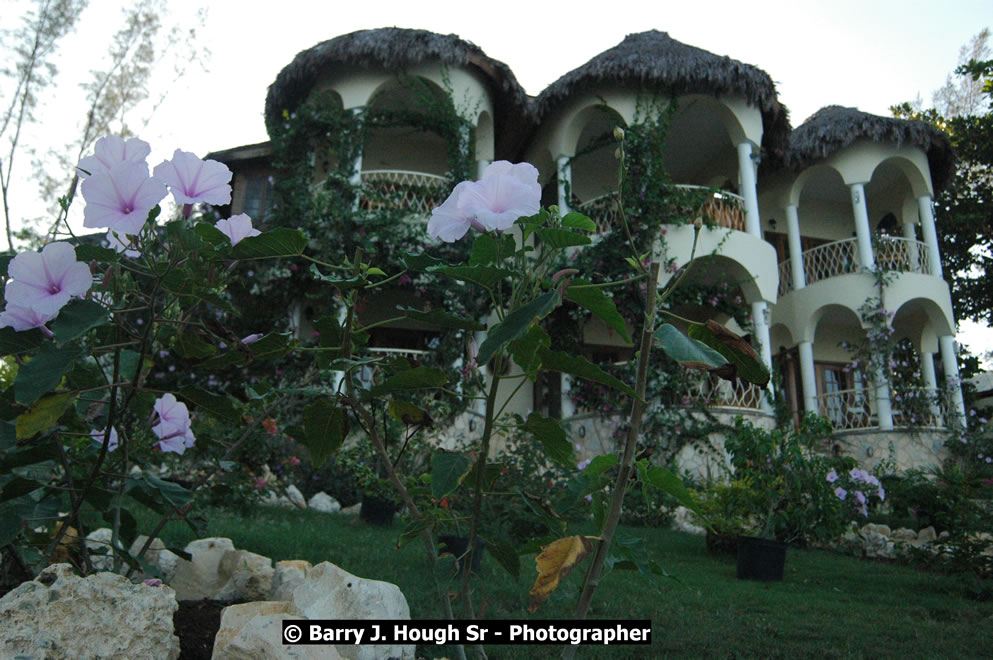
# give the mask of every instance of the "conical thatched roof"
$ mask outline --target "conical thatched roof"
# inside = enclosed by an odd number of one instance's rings
[[[490,84],[492,97],[496,106],[494,119],[497,135],[520,135],[522,131],[511,128],[531,124],[531,101],[508,66],[487,56],[479,47],[454,35],[442,35],[423,30],[396,28],[382,28],[358,31],[325,41],[299,53],[279,74],[268,90],[265,107],[265,118],[271,134],[273,122],[278,121],[284,109],[292,110],[306,99],[319,77],[327,68],[342,64],[365,67],[376,66],[397,72],[427,60],[436,60],[446,65],[475,68]]]
[[[756,67],[685,44],[671,38],[667,33],[652,30],[627,36],[620,44],[596,56],[582,66],[564,75],[545,89],[537,99],[538,119],[545,117],[564,101],[573,95],[606,83],[619,83],[655,88],[674,96],[696,93],[718,96],[741,96],[761,110],[764,128],[763,146],[770,150],[779,150],[784,146],[789,127],[787,110],[778,101],[774,83],[767,73]]]
[[[907,120],[878,116],[863,112],[857,109],[833,105],[822,108],[791,133],[785,163],[793,170],[799,172],[817,161],[825,158],[861,139],[891,143],[898,146],[907,143],[918,146],[925,151],[929,164],[932,182],[936,190],[945,187],[954,171],[955,156],[947,135],[926,122],[918,120]]]

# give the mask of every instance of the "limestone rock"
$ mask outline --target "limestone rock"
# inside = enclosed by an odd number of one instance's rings
[[[276,563],[272,583],[272,590],[268,600],[277,601],[285,601],[291,599],[293,590],[306,579],[307,571],[312,568],[311,563],[303,560],[284,560]]]
[[[917,538],[921,543],[930,543],[936,540],[937,536],[936,531],[933,526],[929,526],[918,531]]]
[[[261,504],[265,506],[289,509],[297,508],[295,506],[286,495],[279,495],[274,492],[270,491],[261,499]]]
[[[410,619],[409,606],[398,586],[389,583],[357,577],[328,562],[322,562],[308,571],[306,580],[293,590],[291,601],[296,613],[309,619]],[[375,660],[382,658],[394,657],[412,660],[415,656],[415,645],[368,645],[354,646],[337,646],[337,651],[344,657],[353,660]]]
[[[87,534],[85,543],[87,551],[90,553],[90,560],[93,567],[96,571],[104,571],[109,570],[113,567],[114,555],[112,550],[111,543],[113,533],[111,529],[107,528],[99,528]]]
[[[361,503],[357,503],[348,507],[343,507],[340,511],[341,514],[348,515],[358,515],[360,511],[361,507]]]
[[[3,623],[3,631],[0,635],[0,657],[44,658],[49,659],[96,658],[128,660],[136,658],[160,658],[175,660],[180,654],[179,640],[173,633],[173,616],[178,606],[170,587],[133,584],[122,576],[105,571],[85,578],[76,577],[69,564],[55,564],[45,569],[36,580],[24,583],[0,599],[0,619]]]
[[[892,532],[890,538],[896,542],[911,543],[917,541],[917,533],[910,529],[906,528],[898,528]]]
[[[675,510],[672,524],[672,528],[677,531],[698,535],[705,535],[707,530],[696,524],[694,514],[686,507],[680,506]]]
[[[324,513],[334,513],[341,510],[341,506],[339,502],[329,495],[323,492],[317,492],[307,503],[308,508]]]
[[[224,553],[218,566],[219,582],[227,578],[227,582],[214,594],[210,597],[215,600],[265,600],[272,589],[274,571],[271,559],[245,550],[231,550]]]
[[[860,532],[864,536],[868,533],[873,533],[881,535],[888,538],[890,537],[892,533],[890,527],[884,524],[878,524],[868,523],[861,528]]]
[[[286,489],[286,496],[295,507],[299,509],[307,509],[307,503],[302,494],[296,486],[291,484]]]
[[[896,557],[895,548],[895,543],[886,536],[880,533],[873,531],[866,531],[864,527],[861,533],[863,540],[865,555],[870,558],[880,558],[891,559]]]
[[[207,538],[197,540],[188,544],[185,549],[191,556],[191,562],[183,559],[178,560],[175,573],[169,585],[176,591],[176,600],[199,600],[212,597],[226,585],[231,576],[219,576],[218,568],[225,553],[234,549],[233,542],[226,538]]]
[[[262,660],[290,658],[304,660],[328,658],[334,660],[341,657],[333,646],[283,645],[281,622],[285,620],[305,621],[302,616],[294,615],[290,602],[259,601],[226,607],[222,612],[220,627],[215,637],[212,660]]]

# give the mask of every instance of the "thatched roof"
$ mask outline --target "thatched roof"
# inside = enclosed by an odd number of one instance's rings
[[[764,129],[763,146],[769,150],[779,150],[784,146],[789,127],[787,110],[778,101],[774,83],[767,73],[756,67],[685,44],[671,38],[667,33],[652,30],[627,36],[620,44],[596,56],[582,66],[564,75],[545,89],[537,99],[538,118],[544,118],[570,96],[604,84],[617,83],[657,89],[673,96],[696,93],[717,96],[741,96],[762,112]]]
[[[517,129],[530,123],[531,101],[506,64],[490,58],[477,46],[454,35],[441,35],[428,31],[393,27],[358,31],[325,41],[297,54],[293,61],[282,70],[269,88],[265,106],[265,120],[270,133],[274,122],[278,121],[284,109],[291,111],[306,99],[319,77],[327,68],[342,64],[364,67],[382,67],[390,71],[399,72],[427,60],[436,60],[448,66],[474,68],[490,83],[491,93],[496,107],[494,120],[496,135],[520,135],[523,131]],[[498,155],[517,147],[497,144]]]
[[[818,111],[791,133],[785,163],[793,170],[799,172],[817,161],[825,158],[861,139],[890,143],[900,146],[906,143],[918,146],[925,151],[929,164],[932,182],[936,190],[944,188],[954,172],[955,156],[948,136],[928,123],[920,120],[907,120],[878,116],[842,106],[827,106]]]

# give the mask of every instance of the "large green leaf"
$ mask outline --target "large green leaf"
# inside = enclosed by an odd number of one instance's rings
[[[663,352],[684,367],[707,371],[715,370],[725,365],[729,362],[722,354],[700,341],[685,335],[671,324],[664,324],[655,334],[655,338]]]
[[[182,357],[192,359],[202,359],[213,356],[216,352],[216,346],[204,340],[196,334],[185,332],[179,335],[175,340],[174,347],[177,353]]]
[[[583,471],[585,475],[592,477],[596,477],[610,469],[616,465],[619,457],[615,454],[607,454],[605,455],[599,455],[593,458]]]
[[[43,397],[34,404],[29,410],[18,417],[16,423],[16,436],[18,440],[26,440],[55,426],[59,419],[72,404],[77,395],[73,393],[62,393]]]
[[[49,343],[44,345],[35,357],[20,367],[14,383],[16,402],[26,405],[30,405],[42,395],[55,389],[59,384],[62,378],[73,366],[74,362],[82,356],[82,350],[74,345],[58,348],[53,344]]]
[[[751,345],[742,338],[713,321],[708,321],[706,325],[694,323],[690,326],[688,332],[689,336],[700,341],[721,354],[730,362],[735,365],[738,377],[750,383],[763,387],[767,385],[771,376],[769,371],[761,361]]]
[[[468,456],[459,452],[437,451],[431,457],[431,488],[433,497],[440,499],[454,492],[465,479],[474,465]]]
[[[31,351],[41,346],[44,341],[44,336],[40,330],[34,329],[23,331],[15,331],[11,326],[0,328],[0,355],[4,356],[9,355],[17,355]]]
[[[58,316],[51,324],[51,329],[57,342],[63,344],[83,334],[90,329],[103,325],[108,321],[108,314],[104,307],[95,302],[77,299],[71,301],[60,311]]]
[[[342,340],[342,329],[340,324],[334,316],[328,315],[324,315],[317,320],[314,325],[315,330],[319,333],[318,338],[318,347],[323,348],[332,349],[341,346]],[[332,360],[336,358],[341,352],[337,350],[328,350],[317,353],[317,360],[318,366],[322,369],[330,368]]]
[[[592,363],[580,356],[572,356],[562,352],[551,351],[546,349],[541,352],[542,366],[547,370],[565,373],[602,384],[635,397],[635,391],[629,386]]]
[[[111,263],[118,261],[120,255],[112,248],[108,248],[95,245],[85,244],[81,244],[75,247],[75,253],[77,261],[87,262],[92,261]]]
[[[439,273],[454,279],[468,281],[488,289],[494,286],[505,279],[513,276],[514,272],[509,270],[490,266],[439,266],[428,269],[432,273]]]
[[[509,542],[503,541],[487,540],[485,546],[487,551],[517,582],[520,572],[520,559],[515,548]]]
[[[515,250],[515,241],[512,235],[506,234],[499,236],[484,233],[477,236],[473,244],[469,262],[469,266],[484,266],[501,263],[502,259],[513,254]]]
[[[562,219],[562,227],[574,228],[592,232],[595,232],[597,228],[595,222],[588,217],[580,213],[573,211],[566,214]]]
[[[323,274],[314,263],[310,265],[310,273],[318,280],[331,285],[343,293],[353,289],[362,287],[367,284],[367,279],[360,277],[342,278]]]
[[[551,338],[538,324],[531,326],[525,335],[511,342],[509,346],[509,350],[515,363],[535,381],[537,372],[541,365],[540,350],[549,348],[551,344]]]
[[[242,419],[242,415],[236,408],[233,401],[229,397],[212,393],[197,387],[185,387],[178,392],[180,396],[204,411],[214,418],[235,424],[239,424]]]
[[[255,236],[246,238],[239,242],[232,250],[233,256],[238,259],[252,259],[297,256],[302,255],[309,241],[302,231],[286,228],[277,228]]]
[[[256,360],[267,360],[280,358],[289,351],[292,339],[291,333],[268,333],[263,337],[256,341],[248,345],[248,349],[252,354]]]
[[[545,417],[533,411],[528,417],[524,425],[524,430],[530,433],[541,443],[548,458],[568,469],[575,469],[576,463],[572,445],[569,441],[566,431],[558,420]]]
[[[445,384],[448,379],[444,372],[438,369],[424,366],[404,370],[392,375],[379,385],[375,386],[366,392],[364,398],[369,399],[393,392],[435,388]]]
[[[643,459],[636,464],[639,475],[643,482],[670,495],[684,506],[693,511],[697,511],[697,503],[689,491],[674,473],[663,467],[652,465]]]
[[[230,244],[230,239],[212,224],[205,222],[198,222],[194,228],[195,234],[207,243],[213,246],[225,246]]]
[[[421,311],[413,308],[399,306],[396,308],[410,319],[430,324],[436,327],[453,329],[470,330],[476,331],[485,329],[485,325],[477,321],[459,317],[440,309],[436,309],[426,312]]]
[[[559,292],[553,290],[540,295],[534,300],[508,314],[503,321],[490,329],[485,340],[479,349],[477,360],[480,366],[486,365],[489,361],[500,349],[503,345],[524,335],[534,322],[551,313],[560,302]]]
[[[589,236],[571,231],[567,229],[555,228],[543,228],[535,231],[535,233],[542,242],[547,245],[554,248],[562,248],[578,246],[591,244],[591,240]]]
[[[423,272],[435,267],[446,266],[444,262],[436,258],[426,254],[417,254],[415,255],[403,253],[401,257],[401,262],[407,270],[418,272]]]
[[[601,288],[589,286],[589,282],[578,278],[571,283],[566,293],[566,298],[580,305],[590,311],[618,333],[627,343],[631,343],[625,321],[618,311],[612,298],[606,295]]]
[[[178,509],[188,504],[194,495],[191,491],[176,483],[164,480],[150,474],[144,473],[139,476],[130,476],[125,486],[125,492],[131,497],[159,514],[173,513]]]
[[[346,416],[343,408],[326,399],[317,399],[304,412],[304,422],[305,442],[310,452],[312,462],[315,468],[321,467],[331,455],[335,453],[343,443],[346,433]]]

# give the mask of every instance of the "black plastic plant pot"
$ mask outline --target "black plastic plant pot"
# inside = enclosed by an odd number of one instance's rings
[[[391,500],[370,496],[363,496],[362,502],[359,514],[360,519],[368,524],[387,527],[392,525],[396,509],[395,503]]]
[[[737,570],[737,578],[762,581],[781,581],[783,578],[787,544],[772,539],[744,536],[739,536],[738,541]]]
[[[439,545],[439,554],[449,553],[460,560],[460,566],[463,565],[461,559],[468,549],[468,537],[453,535],[442,535],[438,537]],[[484,548],[484,544],[482,540],[477,538],[475,550],[473,554],[471,568],[472,573],[480,574],[481,564]]]

